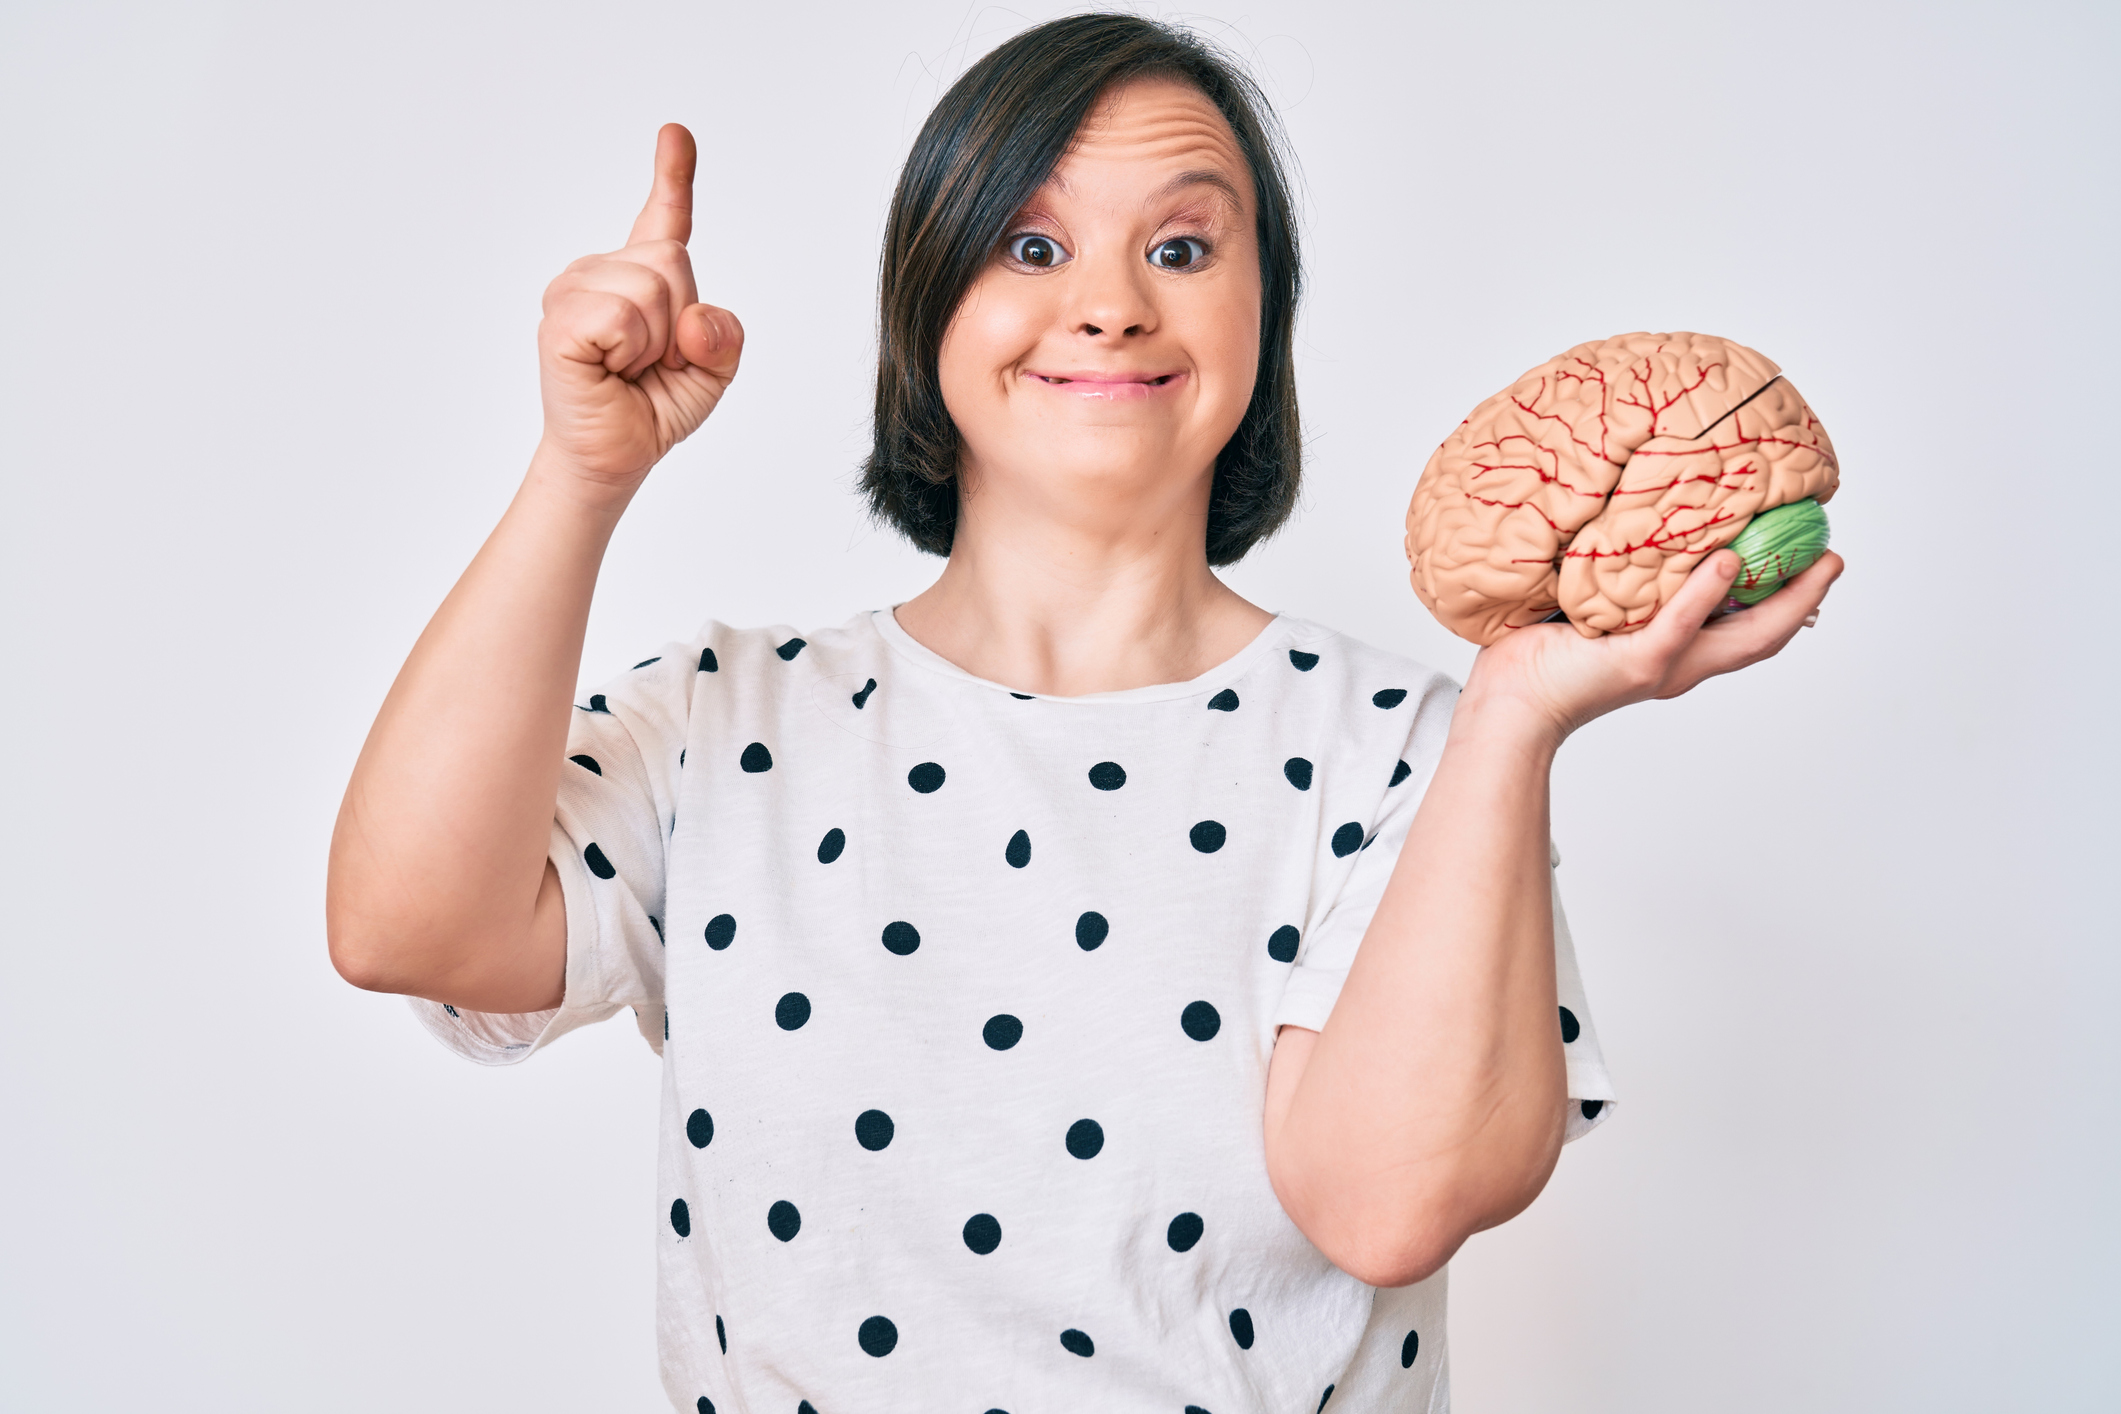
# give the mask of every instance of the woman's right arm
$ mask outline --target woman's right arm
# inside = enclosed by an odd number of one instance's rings
[[[546,855],[588,612],[605,544],[625,507],[653,464],[704,421],[736,372],[744,334],[733,314],[698,303],[688,254],[695,147],[687,130],[672,123],[659,134],[654,187],[624,250],[575,262],[547,289],[538,339],[545,431],[524,482],[503,518],[422,634],[379,711],[354,770],[333,834],[327,891],[327,928],[333,965],[353,984],[503,1014],[559,1006],[565,971],[565,924],[558,879]]]

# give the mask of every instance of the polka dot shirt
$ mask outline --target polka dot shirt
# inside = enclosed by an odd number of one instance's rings
[[[518,1060],[568,1030],[630,1008],[664,1066],[658,1211],[660,1343],[665,1388],[687,1414],[1078,1414],[1082,1410],[1228,1414],[1446,1409],[1445,1278],[1376,1290],[1335,1269],[1285,1217],[1266,1179],[1261,1130],[1265,1077],[1277,1026],[1324,1026],[1441,750],[1456,689],[1446,678],[1308,623],[1281,616],[1234,658],[1192,682],[1058,700],[976,680],[920,646],[883,610],[822,631],[708,629],[638,666],[576,710],[551,844],[569,919],[565,1003],[554,1012],[498,1017],[417,1002],[423,1020],[456,1051],[487,1064]],[[1571,1138],[1603,1119],[1612,1098],[1566,932],[1556,917]]]

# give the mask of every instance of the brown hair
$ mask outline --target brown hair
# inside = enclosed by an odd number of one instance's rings
[[[1012,218],[1047,179],[1101,94],[1117,82],[1165,74],[1194,85],[1227,119],[1253,177],[1261,277],[1261,340],[1257,379],[1243,420],[1216,460],[1206,532],[1206,557],[1212,566],[1232,564],[1284,523],[1294,507],[1300,479],[1301,443],[1293,364],[1293,332],[1301,279],[1293,205],[1282,169],[1282,136],[1263,94],[1234,64],[1187,31],[1130,15],[1099,13],[1067,17],[1025,30],[985,56],[952,85],[928,117],[907,158],[890,206],[881,266],[879,350],[872,449],[860,478],[874,515],[929,553],[949,555],[957,522],[959,436],[943,400],[937,361],[946,330],[970,286],[992,258]]]

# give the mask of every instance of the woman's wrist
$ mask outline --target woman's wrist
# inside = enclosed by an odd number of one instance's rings
[[[620,482],[582,470],[548,441],[541,441],[532,458],[519,493],[519,500],[527,500],[565,515],[578,516],[598,525],[606,535],[617,524],[645,477]]]
[[[1515,752],[1527,753],[1550,763],[1570,731],[1570,725],[1521,693],[1493,683],[1479,671],[1478,662],[1454,708],[1450,736],[1454,742],[1478,742]]]

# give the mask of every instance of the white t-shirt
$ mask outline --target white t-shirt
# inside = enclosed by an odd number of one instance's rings
[[[551,844],[568,911],[566,1002],[554,1012],[502,1017],[416,1004],[447,1045],[486,1064],[516,1061],[566,1031],[630,1007],[664,1063],[659,1208],[659,1340],[665,1388],[687,1414],[1295,1413],[1446,1409],[1444,1274],[1404,1289],[1373,1289],[1333,1267],[1285,1216],[1267,1181],[1261,1137],[1265,1079],[1277,1026],[1324,1027],[1443,745],[1456,687],[1444,677],[1306,622],[1279,617],[1237,656],[1194,681],[1076,698],[1039,698],[974,678],[917,644],[882,610],[816,633],[709,627],[630,671],[576,712]],[[1555,929],[1573,1137],[1595,1124],[1612,1096],[1558,906]]]

